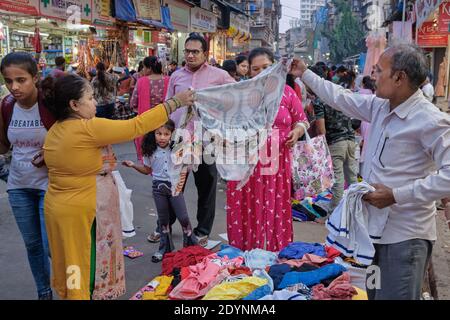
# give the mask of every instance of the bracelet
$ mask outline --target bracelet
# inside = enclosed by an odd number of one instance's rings
[[[171,109],[168,103],[166,102],[164,102],[162,103],[166,111],[167,115],[170,115],[172,113],[171,110]]]
[[[174,107],[173,108],[171,104],[171,108],[172,112],[176,111],[178,107],[178,105],[177,101],[173,98],[169,100],[170,102],[170,100],[174,103]]]
[[[176,104],[176,108],[177,108],[181,107],[181,103],[180,100],[176,99],[178,98],[173,97],[172,99],[174,100]]]
[[[297,122],[294,127],[300,127],[300,126],[304,128],[306,132],[310,127],[310,126],[308,122],[303,122],[303,121],[301,122]]]

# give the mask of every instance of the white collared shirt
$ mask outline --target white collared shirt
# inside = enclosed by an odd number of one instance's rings
[[[381,183],[393,189],[396,204],[389,207],[389,217],[379,243],[385,244],[396,243],[412,239],[436,240],[436,212],[435,201],[450,196],[450,116],[440,111],[424,97],[420,89],[391,112],[389,101],[375,96],[355,94],[321,78],[308,69],[301,78],[325,103],[351,117],[371,123],[371,132],[367,146],[366,160],[362,172],[368,183]],[[369,206],[369,214],[376,214],[375,207]]]

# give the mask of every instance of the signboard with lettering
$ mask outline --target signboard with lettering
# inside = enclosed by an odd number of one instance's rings
[[[426,20],[418,30],[418,35],[417,44],[421,47],[447,47],[447,41],[448,37],[447,33],[443,33],[439,32],[439,27],[432,22]]]
[[[213,13],[197,7],[193,7],[195,8],[191,8],[191,27],[192,31],[211,33],[216,32],[217,28],[217,17]]]
[[[74,24],[84,23],[89,24],[92,22],[92,0],[40,0],[40,15],[46,17],[56,19],[65,20],[69,23]]]
[[[450,23],[450,0],[445,0],[439,7],[439,19],[438,23],[439,27],[439,31],[444,33],[448,32]]]
[[[115,21],[113,17],[111,17],[111,4],[110,0],[92,0],[93,19],[92,22],[96,25],[113,26]]]
[[[429,17],[438,7],[443,1],[444,0],[416,0],[415,6],[417,27],[420,27]]]
[[[241,32],[249,33],[250,31],[250,26],[248,18],[243,15],[232,12],[230,14],[230,28],[233,27],[235,28]]]
[[[3,0],[1,1],[0,2],[0,10],[11,12],[20,13],[28,15],[38,16],[39,14],[39,0]]]
[[[134,5],[136,10],[136,15],[138,19],[148,20],[152,20],[161,21],[161,10],[160,1],[158,0],[133,0]]]
[[[172,24],[177,31],[187,33],[189,32],[190,12],[190,7],[186,5],[182,4],[175,0],[166,0],[165,3],[169,5],[170,10],[171,20]]]

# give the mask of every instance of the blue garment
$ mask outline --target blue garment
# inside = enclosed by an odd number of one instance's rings
[[[293,270],[289,264],[275,264],[277,265],[272,265],[269,270],[269,275],[273,280],[274,285],[274,289],[277,290],[279,289],[279,286],[285,274]]]
[[[263,269],[267,266],[271,266],[271,265],[275,264],[276,260],[277,260],[277,256],[275,253],[264,250],[257,248],[259,249],[254,249],[249,251],[245,251],[244,256],[245,261],[245,265],[251,269]]]
[[[50,282],[50,274],[49,251],[47,236],[44,217],[44,199],[45,191],[36,189],[13,189],[8,191],[9,201],[19,229],[23,238],[27,252],[28,259],[38,292],[38,296],[42,296],[51,293]]]
[[[305,272],[289,272],[284,276],[282,281],[279,286],[280,290],[290,286],[294,285],[298,283],[302,283],[309,287],[318,284],[322,281],[340,276],[347,269],[341,265],[337,264],[330,264],[323,267],[313,271]]]
[[[292,210],[293,220],[296,221],[307,221],[309,220],[306,214],[303,213],[295,210],[293,208]]]
[[[143,164],[151,168],[152,170],[152,174],[153,180],[164,181],[171,181],[169,174],[171,167],[172,162],[171,157],[171,150],[169,146],[162,148],[158,145],[157,148],[154,152],[151,157],[143,156]]]
[[[326,257],[326,251],[323,245],[316,243],[293,242],[280,251],[278,258],[295,259],[302,259],[305,254],[314,254],[321,257]]]
[[[267,295],[273,294],[272,293],[270,286],[266,284],[258,288],[253,291],[247,296],[242,299],[245,300],[257,300]]]
[[[222,258],[227,255],[229,259],[233,259],[241,256],[242,257],[244,256],[244,252],[239,249],[229,245],[223,244],[221,246],[221,250],[218,252],[217,253],[218,256]]]

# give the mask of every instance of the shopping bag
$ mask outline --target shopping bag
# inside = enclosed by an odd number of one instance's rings
[[[307,131],[305,133],[306,141],[297,142],[293,149],[293,164],[292,168],[293,172],[292,176],[294,196],[295,200],[301,200],[307,197],[314,197],[329,188],[331,188],[334,182],[334,175],[331,155],[328,148],[325,137],[324,135],[319,135],[311,139]]]
[[[133,223],[133,205],[131,201],[131,196],[132,190],[127,188],[121,176],[119,171],[112,171],[112,174],[115,180],[116,184],[118,188],[121,220],[122,228],[122,237],[132,237],[136,235]]]

